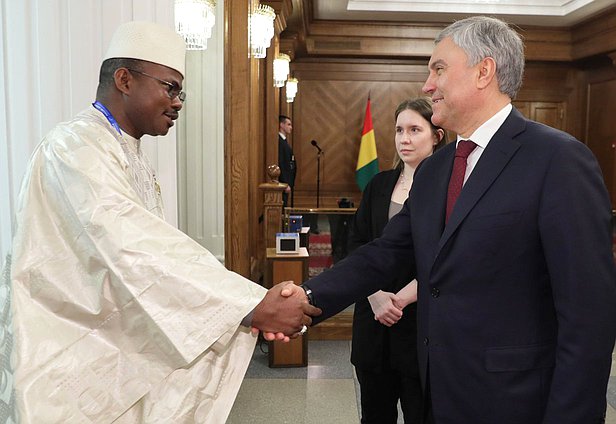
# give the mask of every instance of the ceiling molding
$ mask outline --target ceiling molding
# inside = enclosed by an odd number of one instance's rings
[[[518,15],[533,15],[563,17],[578,12],[582,12],[588,8],[596,11],[607,5],[610,0],[457,0],[404,0],[390,1],[358,0],[334,1],[341,6],[346,2],[346,10],[351,11],[378,12],[414,12],[477,14]]]
[[[574,59],[582,59],[591,56],[605,54],[616,50],[616,7],[612,7],[614,8],[575,27],[572,33],[572,54]]]
[[[273,8],[276,15],[274,22],[274,26],[276,34],[282,33],[287,27],[287,21],[288,17],[292,14],[293,10],[292,1],[290,0],[264,0],[260,3],[269,6]]]
[[[438,32],[448,25],[448,22],[395,22],[316,19],[311,12],[321,0],[293,0],[294,12],[289,18],[289,28],[281,34],[281,39],[291,39],[285,45],[294,47],[297,58],[312,57],[398,58],[404,59],[427,58],[431,55],[434,45],[433,41]],[[600,14],[572,27],[538,27],[530,25],[513,25],[523,38],[525,46],[527,61],[560,61],[567,62],[607,53],[616,50],[616,5]]]
[[[613,6],[614,0],[399,0],[395,1],[377,0],[314,0],[315,18],[328,20],[391,21],[418,21],[425,22],[436,21],[449,22],[472,15],[481,14],[499,17],[511,23],[522,25],[569,27],[586,20]]]

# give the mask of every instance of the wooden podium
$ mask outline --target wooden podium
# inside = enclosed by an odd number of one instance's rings
[[[266,248],[268,278],[265,280],[273,284],[277,284],[284,281],[292,280],[296,284],[300,284],[307,279],[308,273],[308,261],[309,255],[306,248],[303,246],[298,254],[286,254],[278,255],[275,248]],[[307,366],[307,344],[308,338],[307,333],[287,343],[279,341],[269,342],[269,367],[302,367]]]

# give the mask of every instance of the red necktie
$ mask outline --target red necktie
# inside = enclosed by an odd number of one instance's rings
[[[476,145],[475,143],[469,140],[460,140],[456,150],[452,173],[449,183],[447,197],[446,221],[447,223],[457,199],[461,192],[464,180],[465,173],[467,165],[467,159],[471,152],[475,149]]]

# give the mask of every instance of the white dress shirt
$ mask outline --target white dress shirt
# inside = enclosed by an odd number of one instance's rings
[[[501,126],[509,115],[512,109],[512,105],[509,103],[473,132],[471,136],[467,139],[473,141],[477,146],[467,158],[467,165],[464,180],[465,184],[469,177],[491,139]],[[456,148],[460,140],[467,140],[459,135],[457,135]]]

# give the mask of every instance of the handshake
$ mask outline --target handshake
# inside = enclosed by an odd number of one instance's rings
[[[269,341],[276,340],[281,340],[286,342],[303,334],[312,323],[312,318],[320,315],[322,311],[317,307],[310,305],[304,289],[290,281],[284,281],[271,288],[259,304],[254,308],[251,325],[254,332],[262,331],[265,339]]]

